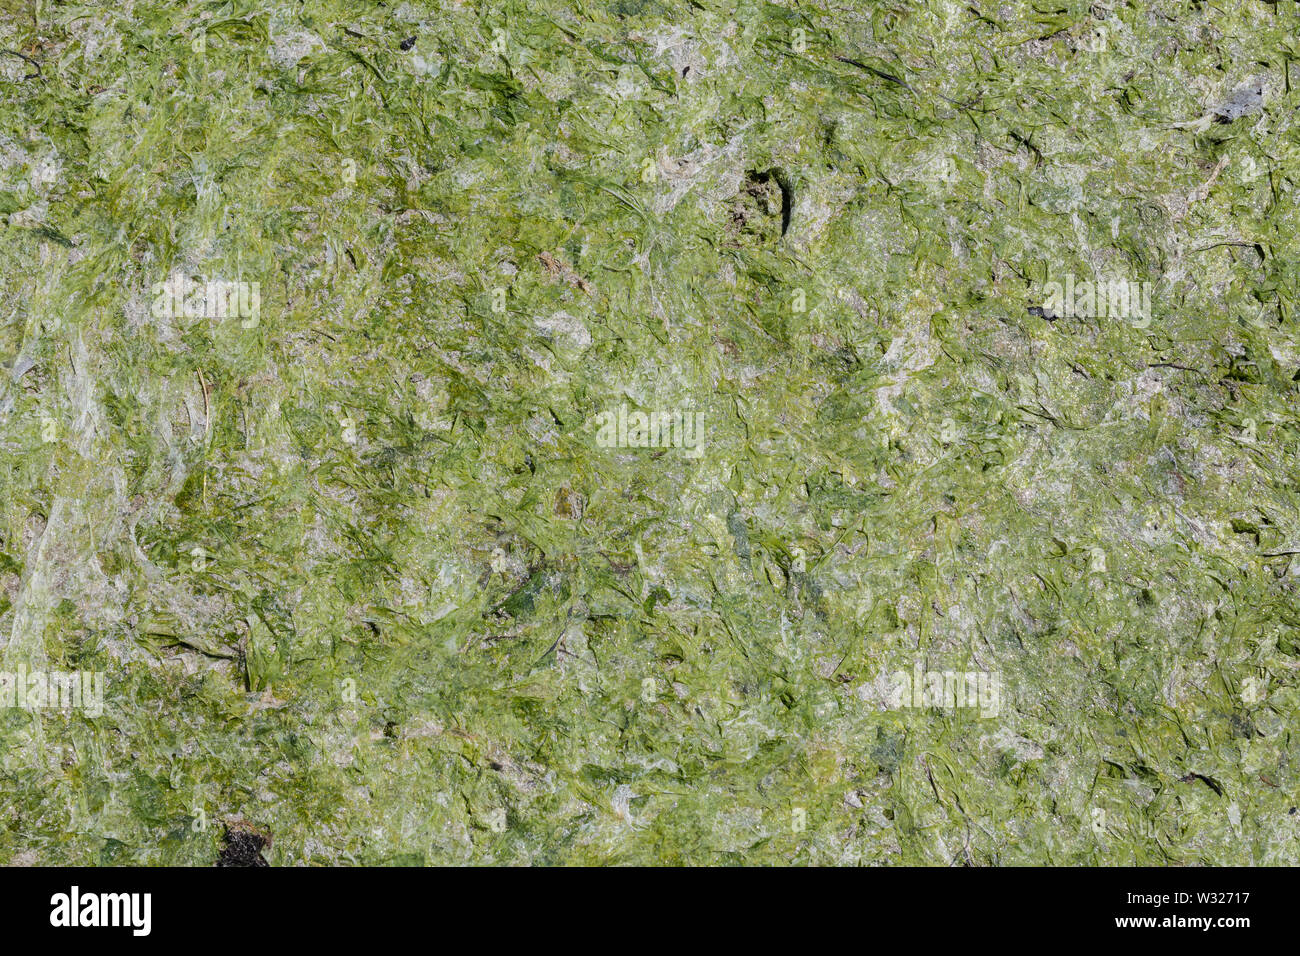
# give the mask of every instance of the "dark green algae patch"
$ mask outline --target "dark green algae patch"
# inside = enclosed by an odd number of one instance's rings
[[[1295,731],[1300,654],[1296,284],[1300,252],[1297,15],[1277,3],[793,3],[153,3],[93,7],[44,1],[0,11],[0,636],[3,670],[102,671],[103,711],[0,708],[0,863],[213,865],[233,851],[253,865],[465,863],[1296,864],[1300,743]],[[1151,321],[1042,315],[1046,284],[1069,274],[1153,283]],[[889,675],[916,669],[996,674],[1003,694],[995,717],[965,706],[890,706]],[[240,318],[157,314],[157,285],[175,276],[258,284],[260,313]],[[596,416],[619,409],[702,413],[703,449],[595,441]],[[1262,104],[1229,122],[1197,123],[1256,75],[1266,78]]]

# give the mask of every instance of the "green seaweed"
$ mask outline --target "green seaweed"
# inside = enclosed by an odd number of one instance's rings
[[[0,708],[0,863],[214,864],[225,824],[245,820],[271,834],[270,864],[1292,864],[1298,861],[1300,613],[1300,359],[1295,309],[1300,242],[1296,14],[1292,4],[1034,4],[675,2],[139,2],[119,8],[34,0],[1,10],[0,159],[0,637],[3,668],[102,671],[103,712]],[[1151,320],[1043,314],[1049,283],[1067,274],[1153,283]],[[998,674],[1001,710],[889,705],[889,677],[916,668]],[[258,316],[159,316],[156,286],[174,276],[259,284]],[[701,414],[703,445],[601,446],[597,416],[616,409]],[[1189,124],[1261,71],[1269,85],[1262,111],[1200,129]]]

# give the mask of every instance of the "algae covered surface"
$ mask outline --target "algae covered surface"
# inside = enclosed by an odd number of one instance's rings
[[[269,864],[1294,864],[1300,861],[1300,603],[1300,351],[1296,297],[1300,258],[1300,16],[1292,2],[734,2],[730,0],[7,2],[0,9],[0,785],[0,863],[214,865],[232,834],[254,834]]]

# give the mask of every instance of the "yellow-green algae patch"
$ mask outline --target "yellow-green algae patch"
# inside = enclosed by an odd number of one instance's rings
[[[1297,864],[1300,741],[1295,734],[1300,651],[1296,284],[1300,248],[1297,17],[1290,3],[743,3],[661,0],[565,3],[138,2],[89,6],[38,0],[0,11],[0,656],[5,673],[102,672],[103,710],[0,707],[0,863],[214,864],[226,824],[268,833],[270,863]],[[1064,278],[1151,283],[1151,315],[1054,314],[1043,303]],[[988,674],[1001,690],[997,711],[897,696],[895,674]],[[256,311],[160,308],[160,286],[175,280],[258,294]],[[699,452],[637,431],[635,415],[700,415]],[[1212,112],[1259,75],[1264,97],[1227,123]],[[623,411],[621,440],[597,442],[598,416]]]

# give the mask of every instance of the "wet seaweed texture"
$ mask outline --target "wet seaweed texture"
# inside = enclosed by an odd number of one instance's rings
[[[1297,864],[1300,695],[1300,352],[1295,311],[1300,247],[1297,11],[1291,3],[1085,2],[646,0],[18,2],[0,8],[0,667],[6,674],[102,674],[102,706],[0,706],[0,863],[213,865],[229,850],[221,821],[249,820],[276,839],[253,854],[273,864]],[[1062,308],[1052,286],[1112,276],[1150,288],[1150,309]],[[931,695],[930,677],[956,674],[990,700]]]

